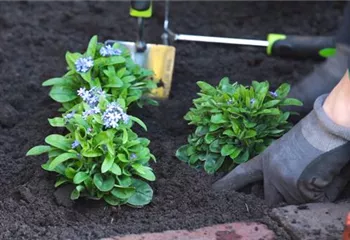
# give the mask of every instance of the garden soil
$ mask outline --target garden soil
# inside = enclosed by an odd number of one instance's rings
[[[201,43],[176,43],[177,53],[172,92],[169,100],[161,102],[159,107],[146,107],[142,109],[134,109],[133,113],[145,121],[149,129],[147,133],[139,132],[151,140],[151,149],[158,161],[152,164],[158,180],[151,184],[154,190],[154,198],[151,204],[141,209],[136,209],[126,206],[111,208],[100,202],[79,200],[75,205],[64,204],[56,199],[54,185],[55,176],[42,170],[41,166],[46,160],[45,156],[25,157],[26,151],[37,144],[42,144],[47,134],[63,132],[48,125],[47,118],[57,116],[58,105],[48,97],[48,89],[40,85],[46,79],[63,75],[66,67],[64,55],[66,51],[84,51],[91,36],[97,34],[101,42],[108,39],[134,40],[136,36],[136,21],[128,16],[128,2],[90,2],[0,2],[0,9],[0,166],[0,239],[95,239],[122,234],[160,231],[174,229],[192,229],[213,224],[237,221],[255,221],[262,222],[275,231],[279,239],[289,239],[288,235],[268,216],[269,209],[261,198],[249,193],[230,192],[217,194],[210,190],[210,186],[219,176],[210,176],[200,170],[193,169],[176,159],[174,155],[177,148],[186,142],[186,137],[192,130],[183,119],[198,91],[196,81],[202,80],[216,85],[222,77],[227,76],[233,81],[248,84],[253,80],[269,80],[273,89],[283,82],[294,83],[311,70],[316,61],[310,60],[281,59],[266,56],[264,49],[256,47],[242,47]],[[265,39],[268,32],[311,35],[332,35],[342,17],[343,2],[333,2],[173,2],[171,8],[171,27],[176,31],[183,33],[219,36]],[[150,42],[160,43],[160,36],[162,32],[163,2],[155,2],[154,17],[146,22],[146,39]]]

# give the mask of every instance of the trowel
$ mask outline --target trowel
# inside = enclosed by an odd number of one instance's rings
[[[152,1],[131,1],[129,15],[137,19],[137,24],[138,28],[137,37],[135,42],[114,40],[107,40],[104,44],[112,45],[117,42],[127,47],[130,52],[132,58],[137,64],[154,72],[154,80],[157,84],[157,88],[152,91],[151,97],[158,99],[167,99],[170,92],[175,59],[175,47],[167,45],[145,43],[144,37],[144,20],[148,18],[152,17]]]

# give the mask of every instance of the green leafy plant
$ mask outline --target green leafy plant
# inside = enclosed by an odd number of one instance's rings
[[[96,87],[101,89],[117,98],[124,97],[127,107],[132,103],[136,103],[141,107],[146,103],[155,105],[158,103],[147,96],[156,86],[152,79],[153,72],[138,65],[133,61],[127,48],[117,42],[112,46],[103,44],[98,42],[97,36],[93,36],[90,40],[88,47],[84,54],[67,52],[65,57],[66,59],[68,72],[63,76],[46,80],[42,85],[51,87],[49,95],[54,100],[61,103],[63,107],[59,110],[63,112],[68,110],[81,101],[76,95],[76,91],[82,87],[89,89]]]
[[[127,104],[124,98],[118,97],[114,102],[114,94],[107,94],[99,88],[86,89],[81,87],[76,95],[82,97],[82,101],[74,106],[71,112],[66,112],[60,117],[49,119],[50,125],[54,127],[64,127],[70,132],[66,135],[54,134],[50,135],[45,138],[46,145],[35,146],[27,152],[27,156],[47,154],[49,159],[41,168],[58,174],[58,179],[55,185],[57,187],[63,184],[72,184],[76,187],[71,194],[71,199],[74,200],[80,197],[86,197],[94,199],[104,199],[109,205],[118,205],[127,204],[139,207],[148,204],[153,196],[153,190],[145,181],[152,181],[156,178],[149,164],[150,159],[156,160],[148,147],[150,140],[139,137],[131,128],[135,122],[147,131],[145,124],[139,119],[126,113]]]
[[[251,86],[246,87],[237,83],[231,84],[228,78],[223,78],[217,87],[212,86],[207,83],[201,81],[197,83],[201,90],[197,95],[201,96],[193,101],[194,106],[184,117],[188,122],[196,127],[194,132],[188,136],[188,144],[182,146],[176,151],[176,156],[181,160],[196,168],[203,167],[207,173],[212,174],[219,170],[227,171],[257,155],[270,145],[273,140],[278,138],[291,128],[292,124],[287,121],[291,113],[283,110],[282,107],[290,105],[300,106],[302,104],[299,100],[287,97],[291,86],[285,83],[279,86],[275,92],[269,91],[269,83],[253,81]]]

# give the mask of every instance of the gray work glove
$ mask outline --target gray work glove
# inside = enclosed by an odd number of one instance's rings
[[[279,139],[273,142],[264,152],[245,163],[238,166],[220,180],[214,183],[213,189],[218,191],[223,190],[238,190],[251,183],[262,180],[264,181],[264,193],[267,204],[271,206],[276,204],[284,200],[290,204],[298,204],[310,202],[330,202],[334,201],[347,183],[350,178],[350,169],[347,164],[350,158],[350,128],[343,127],[336,124],[327,116],[322,107],[327,95],[322,95],[315,101],[313,110],[303,119],[288,132]]]
[[[342,44],[337,44],[335,56],[327,58],[323,63],[316,66],[313,71],[298,82],[294,85],[292,84],[290,93],[289,93],[288,97],[300,99],[303,103],[302,107],[293,106],[284,108],[289,111],[295,111],[300,113],[298,117],[293,116],[293,121],[298,121],[306,115],[312,110],[313,104],[317,97],[323,94],[329,93],[338,83],[344,75],[347,69],[348,65],[348,59],[350,55],[350,46]]]

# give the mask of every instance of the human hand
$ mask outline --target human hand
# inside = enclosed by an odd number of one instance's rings
[[[276,204],[284,200],[290,204],[298,204],[310,202],[330,202],[334,201],[350,179],[350,168],[348,164],[350,157],[350,129],[335,124],[327,115],[322,107],[327,95],[322,95],[316,99],[313,110],[303,119],[282,137],[271,144],[264,152],[245,163],[238,166],[223,178],[213,184],[213,189],[218,191],[223,190],[238,190],[246,185],[260,180],[264,180],[264,193],[267,204],[271,206]]]

